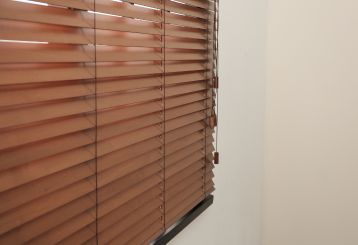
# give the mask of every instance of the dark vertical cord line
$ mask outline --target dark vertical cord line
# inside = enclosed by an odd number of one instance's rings
[[[97,52],[96,48],[97,44],[96,39],[96,30],[97,32],[96,25],[96,0],[94,0],[94,40],[94,49],[95,55],[94,53],[95,61],[95,66],[94,64],[95,72],[95,158],[96,186],[96,236],[96,244],[98,245],[99,244],[98,235],[98,154],[97,150],[98,144],[98,116],[97,93]]]
[[[216,74],[218,78],[219,76],[219,0],[215,0],[215,17],[216,15],[215,22],[215,32],[216,38],[215,36],[216,45],[215,43],[216,55],[215,59],[216,65]],[[215,142],[216,146],[216,150],[218,153],[218,144],[219,124],[219,119],[218,121],[219,115],[219,86],[217,86],[216,91],[216,102],[217,102],[216,106],[217,124]],[[217,84],[219,81],[218,79]]]
[[[165,233],[166,225],[166,174],[166,0],[163,1],[164,4],[163,7],[163,15],[162,24],[164,28],[162,35],[163,35],[163,47],[164,53],[163,57],[164,61],[163,72],[164,70],[163,83],[163,103],[164,111],[163,118],[164,122],[163,129],[164,130],[163,145],[164,145],[163,152],[164,159],[163,160],[163,170],[164,174],[163,179],[164,179],[163,184],[163,207],[164,213],[163,211],[164,223],[164,231]]]

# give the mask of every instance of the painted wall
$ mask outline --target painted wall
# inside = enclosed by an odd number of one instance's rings
[[[215,204],[172,242],[173,245],[358,245],[358,239],[358,13],[358,0],[269,0],[268,6],[265,0],[237,1],[221,0],[220,56],[221,60],[220,121],[220,141],[221,165],[216,168],[217,190]]]
[[[264,104],[264,80],[265,72],[264,57],[266,21],[265,17],[266,11],[266,0],[220,0],[220,81],[220,129],[219,147],[221,164],[215,169],[216,179],[216,188],[214,205],[169,244],[174,245],[260,245],[260,212],[263,159],[263,126]]]
[[[358,245],[358,13],[358,0],[269,0],[268,23],[266,121],[265,164],[263,222],[263,245]]]

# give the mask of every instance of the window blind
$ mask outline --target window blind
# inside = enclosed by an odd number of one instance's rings
[[[217,123],[215,98],[218,85],[217,68],[217,2],[208,0],[66,0],[20,1],[2,0],[0,6],[0,244],[148,244],[164,233],[213,191],[214,131]]]

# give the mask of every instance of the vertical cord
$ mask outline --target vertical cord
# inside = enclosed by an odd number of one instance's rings
[[[163,39],[163,49],[164,53],[163,58],[164,59],[163,64],[163,110],[164,108],[163,118],[164,122],[163,127],[164,134],[163,139],[163,147],[164,145],[163,152],[163,170],[164,174],[163,179],[164,179],[163,184],[163,207],[164,227],[164,231],[165,233],[166,225],[166,178],[166,127],[166,35],[166,0],[163,0],[163,17],[162,21],[163,31],[162,35]]]
[[[216,65],[216,74],[218,78],[219,76],[219,0],[215,0],[215,17],[216,15],[215,22],[215,31],[216,39],[215,37],[216,45],[215,43],[216,55],[215,59]],[[217,124],[215,142],[216,146],[216,150],[218,153],[218,143],[219,123],[219,119],[218,121],[219,115],[219,86],[217,86],[216,91],[216,103],[217,101],[216,108]]]
[[[94,53],[95,61],[95,67],[94,65],[95,71],[95,159],[96,187],[96,244],[98,245],[99,244],[98,235],[98,159],[97,155],[98,155],[97,149],[98,141],[98,114],[97,107],[98,109],[97,102],[97,52],[96,48],[97,44],[96,39],[96,30],[97,32],[96,25],[96,0],[94,0],[94,49],[95,55]]]

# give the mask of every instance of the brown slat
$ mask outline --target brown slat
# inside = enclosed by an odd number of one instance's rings
[[[3,213],[9,210],[17,207],[39,197],[49,194],[57,190],[74,183],[80,180],[88,177],[95,174],[95,163],[96,162],[92,161],[87,163],[79,165],[69,169],[51,175],[25,185],[20,186],[16,188],[0,193],[0,197],[1,201],[0,206],[0,213]]]
[[[9,150],[2,152],[0,156],[0,170],[4,170],[18,166],[33,161],[37,160],[57,154],[79,147],[88,145],[95,142],[94,132],[93,130],[88,132],[80,132],[68,135],[55,138],[49,141],[47,141]]]
[[[95,158],[94,149],[94,145],[90,145],[88,146],[79,148],[62,153],[52,156],[14,168],[4,171],[0,171],[0,191],[4,191],[26,183],[57,172]]]
[[[155,202],[150,202],[135,210],[124,218],[120,219],[118,223],[114,224],[110,227],[98,234],[99,243],[105,244],[123,232],[125,232],[127,228],[139,222],[143,222],[143,218],[144,219],[149,215],[153,215],[153,213],[156,213],[157,217],[160,218],[160,208],[159,210],[160,205],[159,203],[154,201]]]
[[[98,141],[97,152],[98,156],[101,156],[126,147],[154,137],[162,134],[162,130],[157,126],[149,126],[151,127],[144,128],[134,132],[132,132],[122,135],[115,137],[99,142]]]
[[[68,0],[64,2],[65,1],[59,0],[42,0],[39,2],[49,3],[47,4],[55,5],[77,9],[86,10],[94,10],[94,0]]]
[[[1,45],[0,48],[0,63],[17,63],[40,62],[94,62],[94,50],[85,50],[78,48],[73,48],[49,47],[44,48],[42,47],[32,48],[28,47],[26,48],[20,47],[24,45],[13,45],[13,48],[9,45],[5,46]]]
[[[166,0],[166,9],[172,12],[173,12],[190,16],[206,19],[208,14],[207,13],[205,10],[197,8],[191,6],[178,3],[172,1]]]
[[[200,162],[196,162],[196,163],[189,166],[180,171],[166,180],[166,188],[172,188],[172,187],[177,185],[181,180],[197,172],[198,174],[199,172],[201,177],[204,170],[203,168],[203,164]]]
[[[97,98],[97,105],[99,109],[103,109],[117,106],[130,104],[139,103],[147,101],[158,100],[162,98],[161,90],[157,89],[148,89],[150,90],[146,90],[130,93],[122,93],[106,95],[101,96]]]
[[[198,131],[193,133],[178,139],[166,145],[166,154],[170,154],[175,152],[186,146],[194,143],[200,140],[204,140],[204,133],[199,131],[201,129],[200,127]]]
[[[34,68],[22,69],[21,73],[18,72],[18,69],[8,69],[0,68],[0,75],[2,78],[0,82],[0,85],[6,85],[21,84],[39,82],[64,81],[63,80],[89,79],[94,78],[94,72],[93,68],[81,67],[59,67],[55,68]]]
[[[60,25],[80,27],[94,27],[93,15],[86,12],[78,12],[70,10],[66,8],[57,8],[42,6],[26,4],[19,2],[5,0],[0,2],[0,18],[3,19],[13,20],[34,22]]]
[[[6,21],[0,20],[0,39],[9,40],[30,41],[43,42],[47,42],[61,44],[94,44],[94,34],[93,30],[88,30],[86,29],[79,32],[77,28],[53,26],[49,25],[43,25],[35,23],[26,23],[11,21]]]
[[[125,133],[143,128],[149,126],[157,124],[162,122],[161,114],[159,113],[155,113],[157,114],[152,114],[132,119],[133,120],[128,120],[115,123],[98,128],[97,133],[98,134],[97,139],[102,140],[108,138]]]
[[[159,22],[162,20],[161,19],[160,15],[156,14],[158,12],[155,10],[147,9],[135,6],[132,5],[124,2],[122,3],[118,2],[114,2],[102,0],[97,0],[96,5],[96,11],[98,12],[115,15],[133,18],[136,18],[149,21]]]
[[[140,183],[136,186],[132,188],[131,192],[126,192],[126,196],[116,196],[110,199],[103,203],[100,203],[98,207],[98,216],[101,217],[107,214],[125,204],[129,201],[139,196],[139,195],[154,196],[152,197],[158,196],[163,191],[159,188],[158,184],[159,182],[155,184],[149,186],[147,182],[143,182],[141,183]]]
[[[100,173],[98,177],[98,184],[99,188],[115,180],[126,176],[134,172],[134,171],[142,169],[142,171],[144,171],[146,166],[147,166],[155,161],[157,161],[162,157],[161,153],[157,151],[153,151],[153,152],[148,153],[124,163],[109,169],[105,171]],[[99,196],[103,194],[104,198],[106,196],[104,191],[99,192]]]
[[[129,242],[129,241],[138,237],[138,234],[150,234],[154,232],[152,231],[160,231],[162,228],[162,223],[160,219],[160,212],[156,213],[154,213],[148,216],[140,222],[133,226],[128,230],[120,235],[111,240],[108,244],[112,245],[125,244]]]
[[[200,201],[204,199],[204,195],[202,191],[199,191],[197,192],[189,198],[180,203],[182,204],[178,206],[171,211],[166,214],[166,226],[169,227],[173,224],[183,216],[189,211],[197,205]]]
[[[93,178],[88,180],[82,180],[68,188],[68,187],[54,193],[43,198],[40,198],[19,208],[15,209],[0,216],[0,235],[10,230],[44,214],[64,205],[65,204],[90,192],[94,190],[95,186],[93,182],[94,180]],[[31,210],[31,212],[28,211]]]
[[[197,153],[190,155],[192,156],[187,157],[181,161],[180,160],[180,164],[174,164],[168,168],[166,170],[166,178],[168,178],[175,174],[176,173],[182,170],[190,165],[202,160],[203,156],[203,154],[199,152]]]
[[[101,232],[107,228],[109,228],[114,224],[118,222],[125,217],[132,213],[139,208],[145,206],[148,202],[150,205],[154,205],[158,207],[162,204],[162,201],[158,199],[156,195],[139,195],[139,196],[135,198],[106,215],[102,217],[98,220],[98,228],[99,232]],[[157,193],[158,197],[160,193],[160,191],[159,190]]]
[[[0,143],[0,150],[17,146],[19,146],[50,138],[84,130],[94,127],[94,117],[92,116],[84,117],[86,116],[77,116],[75,117],[68,118],[61,120],[51,121],[47,121],[43,123],[39,124],[32,125],[28,125],[24,127],[18,127],[11,130],[7,130],[0,133],[0,138],[3,139]]]
[[[123,91],[135,89],[154,87],[160,87],[162,84],[162,78],[157,76],[151,76],[147,77],[133,77],[135,78],[129,77],[123,78],[107,79],[103,79],[98,81],[97,86],[97,92],[100,93],[106,93],[110,92]]]
[[[146,103],[134,105],[132,106],[126,107],[110,110],[103,111],[98,113],[97,121],[98,125],[103,125],[116,122],[119,121],[141,116],[151,113],[161,111],[162,107],[160,102],[146,102]]]
[[[156,65],[138,65],[128,66],[113,65],[109,66],[97,66],[97,77],[102,78],[112,77],[119,76],[126,76],[143,75],[154,74],[158,74],[162,73],[162,69],[160,66]]]
[[[96,218],[95,213],[95,208],[92,209],[84,212],[72,219],[66,222],[46,233],[30,241],[28,244],[35,245],[40,244],[44,244],[48,243],[55,244],[66,238],[71,235],[75,234],[78,230],[80,230],[84,227],[85,227],[94,222]],[[94,237],[95,233],[95,230],[92,230],[92,234]]]
[[[181,205],[182,201],[186,199],[196,195],[200,195],[204,193],[203,187],[204,183],[203,181],[198,181],[200,182],[194,182],[193,185],[188,188],[185,188],[179,192],[174,197],[167,200],[166,203],[166,212],[170,214],[171,210],[176,208]]]
[[[3,244],[9,243],[10,244],[22,244],[51,229],[70,219],[92,207],[95,206],[95,193],[89,194],[91,195],[86,195],[67,204],[46,214],[23,225],[5,234],[0,236],[0,243]]]
[[[1,111],[0,128],[4,128],[14,126],[19,126],[25,124],[37,122],[50,119],[69,116],[84,113],[88,113],[95,110],[94,109],[95,104],[93,99],[87,99],[85,100],[80,100],[62,101],[55,103],[49,103],[37,104],[33,106],[22,107],[17,109],[10,109]]]
[[[96,228],[96,223],[93,223],[89,225],[80,230],[68,237],[59,242],[58,244],[65,245],[80,244],[93,245],[97,244],[96,236],[96,232],[95,234]]]
[[[110,153],[98,158],[97,160],[98,166],[98,171],[102,171],[117,165],[120,163],[124,162],[139,156],[152,150],[160,148],[162,144],[158,137],[154,137],[129,146],[119,150]]]
[[[12,89],[4,89],[0,91],[0,107],[19,105],[22,105],[28,103],[32,103],[49,101],[58,99],[75,98],[75,97],[88,96],[94,93],[94,83],[90,82],[84,83],[77,83],[73,80],[70,84],[60,84],[52,86],[38,86],[22,87],[22,86]]]

